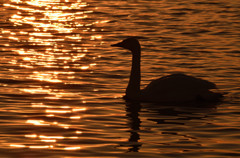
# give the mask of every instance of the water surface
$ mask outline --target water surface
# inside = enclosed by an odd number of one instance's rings
[[[0,3],[0,105],[0,157],[7,158],[16,157],[42,157],[57,158],[102,157],[122,158],[131,157],[202,157],[240,157],[240,107],[239,66],[240,42],[240,1],[216,0],[189,0],[174,1],[170,0],[128,0],[122,1],[106,0],[3,0]],[[123,50],[110,47],[110,45],[130,36],[139,36],[142,47],[142,84],[143,88],[152,79],[168,74],[181,72],[206,79],[216,83],[221,91],[229,92],[223,102],[213,106],[203,107],[168,106],[164,105],[154,106],[150,104],[130,104],[121,99],[128,81],[131,62],[130,55]]]

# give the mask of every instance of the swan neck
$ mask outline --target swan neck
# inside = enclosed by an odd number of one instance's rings
[[[141,58],[141,53],[140,48],[139,50],[133,51],[132,52],[132,65],[131,69],[130,78],[126,91],[126,97],[132,100],[139,100],[140,94],[140,90],[141,74],[141,70],[140,66]]]

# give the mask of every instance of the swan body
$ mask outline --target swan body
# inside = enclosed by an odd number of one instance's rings
[[[141,56],[141,48],[139,42],[136,38],[132,37],[126,39],[119,43],[111,45],[117,47],[121,47],[130,50],[132,53],[132,64],[130,78],[126,91],[126,96],[125,94],[124,99],[132,101],[151,102],[158,102],[167,103],[176,102],[174,103],[197,101],[219,101],[222,97],[222,93],[212,92],[211,89],[218,89],[214,83],[198,78],[183,74],[174,74],[162,77],[151,82],[144,89],[140,90],[141,74],[140,66]]]

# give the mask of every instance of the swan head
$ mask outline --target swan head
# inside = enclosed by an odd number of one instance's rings
[[[128,38],[124,40],[121,42],[111,45],[111,46],[116,47],[121,47],[125,49],[130,50],[132,52],[136,52],[140,51],[140,44],[138,40],[136,39],[138,38],[133,37],[129,37],[131,38]]]

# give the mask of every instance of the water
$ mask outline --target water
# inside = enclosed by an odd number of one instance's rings
[[[219,157],[240,157],[240,152],[240,99],[239,74],[240,40],[240,2],[225,0],[190,0],[173,1],[169,0],[129,0],[123,1],[105,0],[0,0],[0,87],[0,119],[0,158],[26,157],[70,158],[83,157],[105,157],[109,158],[144,157]],[[139,36],[143,48],[142,57],[142,86],[146,85],[151,79],[172,73],[182,72],[209,80],[216,83],[221,91],[229,92],[223,102],[215,106],[201,108],[193,107],[175,106],[171,107],[163,105],[157,107],[147,104],[134,105],[125,102],[121,97],[124,93],[128,81],[130,65],[130,55],[123,50],[109,46],[129,36]]]

